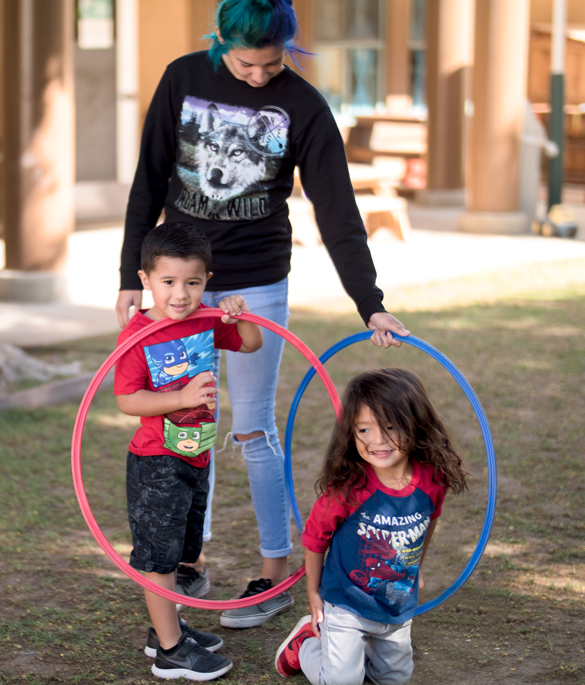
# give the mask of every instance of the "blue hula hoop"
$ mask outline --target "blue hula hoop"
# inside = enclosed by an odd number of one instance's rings
[[[488,541],[494,520],[497,495],[497,475],[496,460],[492,437],[486,415],[474,391],[463,375],[448,358],[431,345],[412,335],[405,337],[393,334],[396,339],[419,349],[428,354],[442,365],[458,383],[471,403],[480,424],[487,456],[489,486],[487,507],[483,527],[475,549],[462,572],[452,585],[434,599],[417,607],[415,615],[420,615],[437,607],[458,591],[469,578],[479,563]],[[292,401],[287,421],[285,437],[285,477],[292,510],[297,528],[301,534],[303,526],[294,489],[291,454],[293,428],[299,403],[310,381],[316,373],[312,367],[304,377]],[[357,342],[369,339],[372,335],[371,331],[364,331],[350,336],[340,341],[323,353],[318,360],[323,364],[339,351]]]

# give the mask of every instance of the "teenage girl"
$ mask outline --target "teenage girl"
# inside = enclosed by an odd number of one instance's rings
[[[343,142],[327,102],[306,80],[283,64],[287,54],[303,52],[295,43],[297,23],[291,0],[221,0],[208,50],[185,55],[168,65],[154,96],[144,123],[139,162],[129,198],[121,263],[121,287],[116,307],[121,327],[128,325],[129,307],[140,308],[143,287],[137,275],[143,238],[156,225],[163,210],[167,221],[188,222],[202,229],[212,246],[212,274],[202,304],[216,307],[223,298],[242,293],[252,311],[286,327],[288,319],[287,288],[291,262],[292,234],[286,200],[292,192],[294,168],[298,166],[304,190],[313,204],[320,234],[343,283],[377,346],[401,345],[391,334],[409,335],[400,322],[385,311],[363,223],[354,198]],[[284,460],[274,416],[275,394],[284,340],[267,330],[261,350],[251,355],[226,354],[229,395],[233,414],[232,435],[246,462],[260,539],[261,573],[248,586],[243,596],[258,594],[288,577],[288,556],[291,552],[290,511],[284,472]],[[234,629],[257,626],[294,604],[289,590],[256,606],[224,611],[219,622]],[[198,598],[209,591],[210,581],[202,559],[197,567],[179,566],[177,584],[182,593]],[[209,501],[203,539],[211,538]],[[318,274],[307,273],[318,294]],[[213,455],[210,467],[210,484],[213,491]],[[219,379],[219,355],[213,372]]]
[[[276,669],[285,678],[302,671],[313,685],[362,685],[366,674],[375,685],[401,685],[409,682],[413,669],[410,634],[412,618],[417,607],[419,590],[423,585],[421,568],[448,490],[459,493],[466,489],[466,474],[447,429],[433,407],[420,379],[412,372],[394,367],[365,373],[353,379],[346,390],[342,427],[336,426],[317,485],[319,495],[302,534],[311,614],[301,619],[276,653]],[[330,549],[324,565],[325,551]]]

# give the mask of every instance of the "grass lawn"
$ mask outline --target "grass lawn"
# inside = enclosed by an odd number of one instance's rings
[[[400,290],[386,306],[416,335],[430,342],[454,361],[475,388],[491,424],[498,459],[499,489],[497,516],[487,552],[467,585],[441,607],[416,619],[412,628],[416,662],[412,685],[585,683],[585,465],[585,358],[585,259]],[[136,685],[156,682],[143,651],[148,620],[140,588],[118,571],[99,549],[87,529],[75,501],[70,472],[70,442],[77,402],[34,410],[0,412],[0,683],[121,683]],[[456,579],[473,550],[482,525],[487,493],[485,454],[478,423],[462,391],[441,366],[410,346],[384,352],[365,342],[342,351],[326,365],[340,392],[351,376],[363,370],[386,365],[406,366],[418,372],[451,429],[473,475],[469,494],[448,499],[426,562],[427,599],[437,594]],[[229,446],[219,454],[212,542],[206,548],[212,580],[211,599],[236,597],[259,571],[258,539],[242,457]],[[125,453],[137,421],[119,413],[109,390],[96,397],[84,433],[83,471],[90,504],[105,535],[124,557],[130,552],[124,493]],[[275,650],[297,619],[308,611],[303,581],[295,587],[295,607],[262,627],[241,632],[220,628],[217,613],[186,609],[183,616],[195,627],[220,634],[226,643],[222,652],[234,661],[234,669],[221,680],[236,685],[283,682],[272,667]],[[319,379],[312,381],[297,415],[293,449],[295,484],[301,512],[305,518],[314,499],[313,485],[335,416]],[[329,315],[293,310],[290,328],[318,354],[341,338],[362,328],[356,315]],[[76,359],[95,367],[114,346],[115,336],[104,337],[33,351],[38,357]],[[277,410],[282,433],[292,396],[308,366],[303,357],[287,345],[279,384]],[[221,433],[229,426],[229,399],[223,390]],[[302,554],[296,533],[292,567],[300,565]]]

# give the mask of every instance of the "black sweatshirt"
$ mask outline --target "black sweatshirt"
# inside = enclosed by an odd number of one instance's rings
[[[232,290],[274,283],[286,277],[290,270],[292,232],[286,202],[292,191],[294,166],[298,165],[304,191],[313,204],[320,233],[345,288],[366,324],[373,313],[384,311],[382,291],[375,286],[376,274],[349,176],[343,142],[326,101],[310,84],[286,67],[263,87],[255,88],[235,78],[222,62],[216,71],[206,51],[185,55],[168,66],[153,97],[144,125],[139,160],[128,203],[121,263],[121,290],[142,289],[138,275],[141,246],[146,233],[155,226],[164,207],[166,221],[185,220],[200,227],[211,241],[213,277],[206,288],[213,291]]]

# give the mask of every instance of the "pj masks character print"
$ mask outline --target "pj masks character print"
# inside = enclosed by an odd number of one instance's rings
[[[152,345],[147,348],[153,363],[159,371],[155,378],[153,373],[153,383],[155,387],[166,384],[171,381],[188,373],[189,364],[195,364],[200,355],[193,353],[190,357],[184,342],[180,339],[171,341],[165,342]]]
[[[164,433],[165,441],[163,446],[168,449],[185,456],[194,457],[210,449],[216,441],[216,422],[198,422],[194,425],[176,425],[167,418],[164,419]]]

